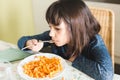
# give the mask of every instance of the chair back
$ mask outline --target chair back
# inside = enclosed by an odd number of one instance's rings
[[[105,44],[107,47],[111,57],[113,65],[114,67],[114,24],[115,26],[114,19],[114,15],[113,11],[112,11],[109,9],[94,7],[89,7],[92,13],[96,19],[97,19],[101,26],[101,30],[99,34],[101,35],[105,43]]]

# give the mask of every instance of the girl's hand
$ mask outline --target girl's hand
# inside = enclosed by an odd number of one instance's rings
[[[37,52],[41,50],[43,46],[43,42],[38,42],[38,40],[34,39],[30,39],[32,40],[28,40],[26,43],[26,46],[30,46],[27,48],[30,49],[33,51]]]

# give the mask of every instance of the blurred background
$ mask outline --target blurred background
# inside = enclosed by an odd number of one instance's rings
[[[24,35],[29,35],[34,34],[34,29],[35,25],[34,27],[33,15],[32,8],[32,4],[31,0],[0,0],[0,40],[2,40],[15,44],[17,43],[18,38]]]
[[[38,33],[40,33],[48,29],[48,25],[45,19],[45,14],[47,7],[53,2],[57,0],[43,0],[45,1],[39,0],[0,0],[0,40],[3,40],[12,43],[17,44],[17,41],[21,36],[26,35],[32,35]],[[100,6],[104,7],[109,8],[115,11],[115,15],[119,17],[118,13],[120,13],[120,0],[83,0],[89,5]],[[115,23],[117,29],[119,24],[120,26],[119,20],[120,19],[116,18],[116,22]],[[117,36],[116,38],[118,38],[117,34],[120,33],[120,30],[116,29],[116,35],[114,36]],[[119,39],[115,39],[117,43],[120,43]],[[116,44],[117,48],[120,46]]]
[[[99,2],[112,3],[116,4],[120,4],[120,0],[83,0],[86,1],[90,1]]]

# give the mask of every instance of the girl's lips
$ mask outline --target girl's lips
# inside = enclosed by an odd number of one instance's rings
[[[59,41],[55,40],[51,40],[54,42],[52,43],[57,43]]]
[[[52,39],[53,42],[56,42],[56,40]]]

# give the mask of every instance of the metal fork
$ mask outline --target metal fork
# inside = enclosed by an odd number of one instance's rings
[[[44,40],[46,41],[39,40],[39,42],[44,42],[53,43],[53,41],[51,40]]]
[[[45,41],[39,40],[39,42],[43,42],[44,44],[44,42],[53,43],[53,41],[51,40],[47,40]],[[31,45],[24,47],[20,50],[23,50],[27,48],[31,47]]]

